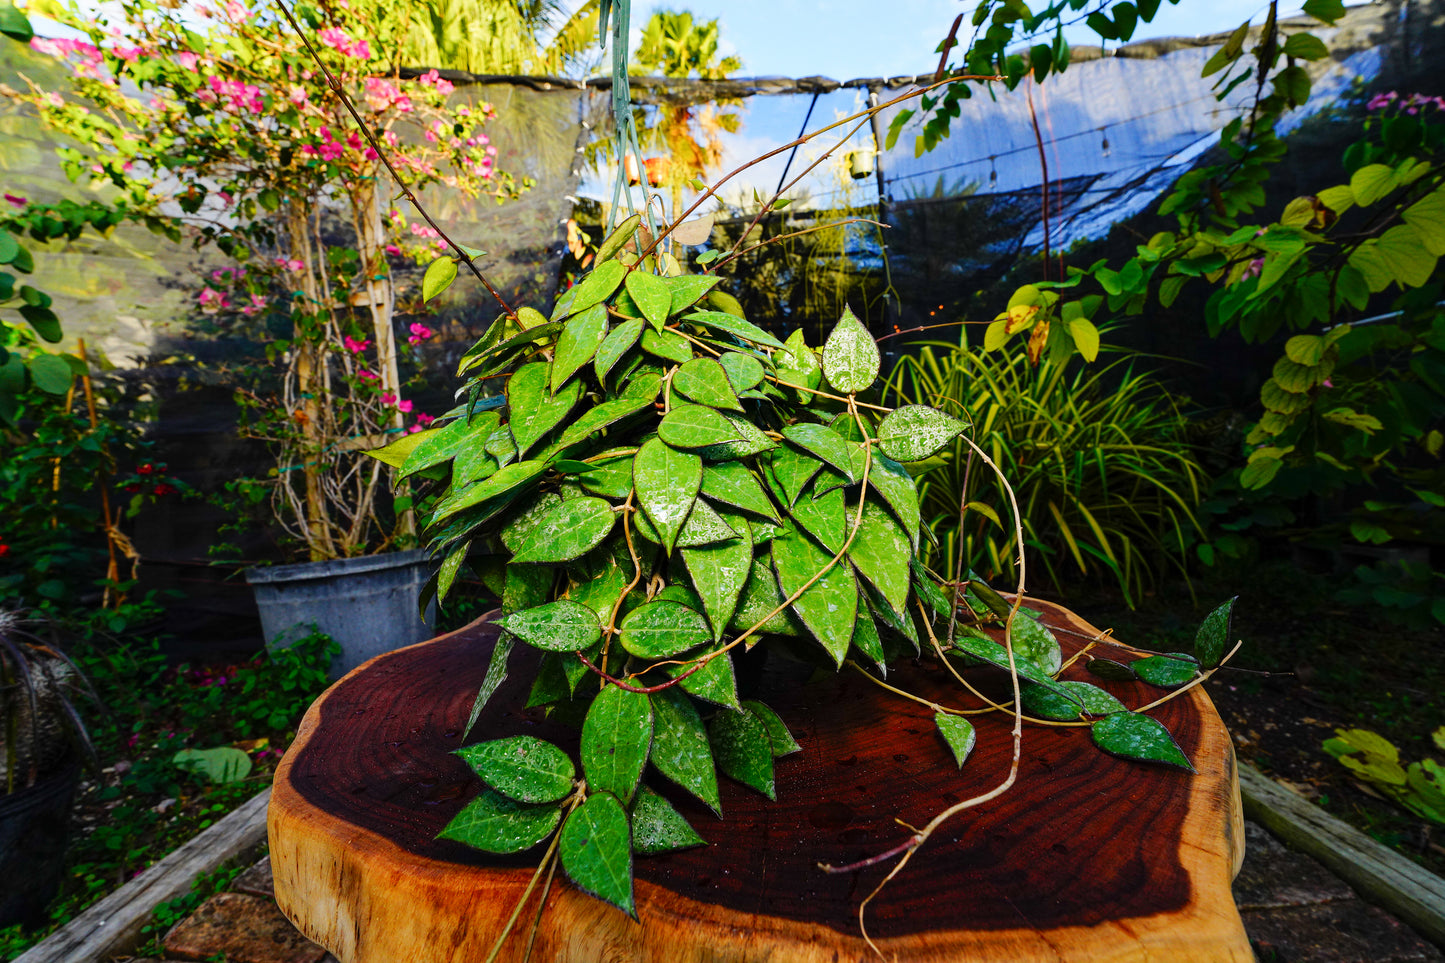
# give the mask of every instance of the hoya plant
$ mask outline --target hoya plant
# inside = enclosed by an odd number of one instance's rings
[[[500,633],[468,729],[504,679],[517,644],[541,650],[528,704],[581,721],[576,744],[556,745],[528,736],[479,741],[459,751],[486,786],[444,830],[443,836],[495,853],[521,852],[552,838],[549,850],[576,885],[633,915],[632,857],[703,843],[698,833],[648,782],[668,779],[720,814],[718,772],[774,799],[776,760],[801,748],[775,711],[739,692],[736,659],[759,646],[836,671],[848,661],[879,681],[893,660],[919,658],[1012,671],[1028,718],[1092,722],[1093,739],[1105,752],[1188,769],[1191,764],[1161,724],[1089,682],[1057,682],[1064,654],[1052,629],[977,579],[940,580],[918,560],[922,527],[912,467],[968,432],[968,422],[930,406],[878,404],[880,349],[858,318],[846,311],[821,346],[807,345],[799,331],[781,340],[746,319],[715,276],[667,272],[677,263],[638,244],[636,216],[603,242],[594,270],[562,295],[548,317],[529,307],[500,318],[461,362],[464,402],[433,427],[377,452],[407,477],[431,477],[437,490],[422,533],[441,562],[433,590],[445,599],[464,564],[476,569],[501,598]],[[1180,688],[1204,678],[1225,656],[1230,607],[1227,603],[1206,622],[1196,652],[1122,662],[1094,659],[1095,674]],[[962,766],[974,743],[973,726],[960,714],[938,711],[938,730]],[[1003,645],[984,629],[991,622],[1005,625]],[[501,380],[502,397],[482,397]]]

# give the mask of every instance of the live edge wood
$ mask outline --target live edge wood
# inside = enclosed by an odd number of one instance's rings
[[[1195,774],[1115,760],[1095,750],[1085,730],[1028,728],[1019,781],[1010,793],[949,823],[869,907],[869,930],[889,959],[915,963],[951,961],[1253,960],[1229,886],[1244,853],[1237,776],[1230,740],[1208,697],[1198,688],[1156,710],[1199,770]],[[764,672],[759,695],[785,719],[805,751],[777,761],[777,803],[722,779],[723,822],[651,773],[646,778],[691,820],[711,846],[635,861],[638,922],[559,881],[541,918],[534,961],[686,963],[830,963],[877,959],[857,931],[857,907],[886,869],[825,876],[817,862],[845,863],[879,853],[907,836],[894,817],[919,826],[947,805],[995,785],[1006,773],[1011,749],[1006,716],[978,717],[978,747],[962,773],[956,769],[926,707],[897,698],[849,671],[811,680],[783,665]],[[454,751],[495,640],[495,627],[480,621],[456,633],[378,657],[339,681],[311,707],[277,775],[268,818],[277,903],[304,933],[347,963],[482,963],[533,872],[540,852],[495,858],[434,837],[480,786]],[[511,675],[473,732],[474,741],[528,732],[567,745],[576,733],[524,706],[526,646],[517,646]],[[889,680],[948,705],[957,683],[922,665],[897,667]],[[1099,631],[1061,607],[1039,603],[1049,622],[1092,637]],[[530,906],[499,960],[521,960],[534,909]],[[1143,705],[1160,692],[1140,684],[1106,684],[1129,705]]]

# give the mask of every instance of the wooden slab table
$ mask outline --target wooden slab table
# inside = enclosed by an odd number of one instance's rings
[[[1154,711],[1195,763],[1197,774],[1116,760],[1097,751],[1085,730],[1027,727],[1019,782],[1007,795],[946,824],[869,907],[869,931],[890,959],[910,963],[953,961],[1253,960],[1229,886],[1243,856],[1243,836],[1232,744],[1208,697],[1198,688]],[[945,807],[995,785],[1008,769],[1010,719],[1001,713],[977,718],[978,746],[962,773],[957,770],[925,706],[899,699],[851,671],[812,680],[770,665],[757,696],[780,713],[805,750],[777,761],[777,803],[722,778],[723,821],[650,770],[644,780],[667,795],[711,846],[635,860],[638,923],[559,880],[541,919],[532,960],[588,963],[603,961],[824,963],[877,960],[858,931],[856,909],[886,868],[826,876],[816,863],[843,864],[877,854],[907,838],[895,817],[920,826]],[[542,848],[513,857],[494,857],[434,837],[481,786],[454,751],[496,638],[496,627],[480,621],[458,632],[378,657],[341,680],[311,707],[277,775],[268,819],[277,902],[303,933],[347,963],[482,963],[533,873]],[[473,732],[473,741],[525,733],[575,746],[576,732],[524,706],[535,651],[518,645],[512,672]],[[958,685],[940,669],[923,665],[897,667],[888,681],[946,704],[957,704]],[[1091,638],[1099,631],[1062,607],[1031,601],[1050,622]],[[1161,691],[1139,684],[1104,683],[1129,706],[1151,702]],[[521,960],[534,910],[530,908],[498,959]],[[1061,635],[1067,651],[1080,645],[1075,635]]]

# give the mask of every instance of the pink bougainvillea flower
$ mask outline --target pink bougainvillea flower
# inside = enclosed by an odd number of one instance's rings
[[[415,416],[418,426],[423,427],[429,425],[435,420],[434,416],[424,412],[417,412]]]
[[[187,51],[183,51],[174,55],[174,59],[177,65],[188,71],[194,71],[198,63],[199,59],[197,55]]]
[[[229,306],[226,296],[221,292],[207,286],[201,292],[198,299],[201,308],[209,313]]]
[[[397,400],[397,396],[391,392],[386,392],[381,395],[381,403],[391,405]]]
[[[269,302],[265,296],[253,293],[250,297],[250,303],[242,308],[243,313],[249,316],[257,313],[265,308]]]
[[[296,84],[291,84],[288,90],[287,99],[292,103],[298,106],[302,106],[306,104],[308,100],[308,93],[306,89]]]
[[[12,205],[21,208],[25,207],[28,202],[26,198],[4,193],[4,199]]]
[[[367,381],[375,381],[379,380],[378,375],[368,370],[362,370],[358,371],[358,377]]]
[[[413,408],[413,402],[410,400],[401,400],[396,405],[398,410],[403,413],[410,413]]]
[[[357,340],[348,335],[343,338],[346,349],[354,354],[359,354],[369,349],[371,342],[369,339],[363,340]]]
[[[317,38],[324,44],[340,51],[349,46],[352,42],[345,32],[336,27],[328,27],[318,31]]]
[[[401,248],[395,244],[388,244],[384,247],[388,255],[395,256],[399,256],[403,253]]]
[[[227,14],[232,20],[239,22],[244,22],[249,18],[250,12],[245,5],[235,0],[226,0],[224,7]]]
[[[408,338],[408,342],[413,345],[421,343],[432,337],[435,332],[423,323],[412,323],[410,326],[410,334]]]
[[[145,52],[143,48],[138,46],[114,47],[114,53],[121,59],[128,63],[138,60]]]

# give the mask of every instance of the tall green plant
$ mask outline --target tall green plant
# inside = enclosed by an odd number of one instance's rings
[[[1204,473],[1184,442],[1184,420],[1162,387],[1129,355],[1097,368],[1044,359],[1036,368],[1023,356],[975,350],[965,340],[957,346],[932,343],[900,359],[887,384],[903,403],[927,404],[972,417],[982,444],[1005,473],[1017,496],[1026,541],[1056,592],[1064,593],[1080,577],[1112,577],[1131,603],[1158,580],[1163,567],[1184,571],[1184,552],[1203,534],[1197,513]],[[944,561],[933,568],[946,571],[961,550],[968,567],[990,575],[1003,575],[1015,568],[1016,548],[1004,486],[959,442],[945,448],[918,481],[922,511]],[[960,520],[960,494],[968,486],[966,510]]]

